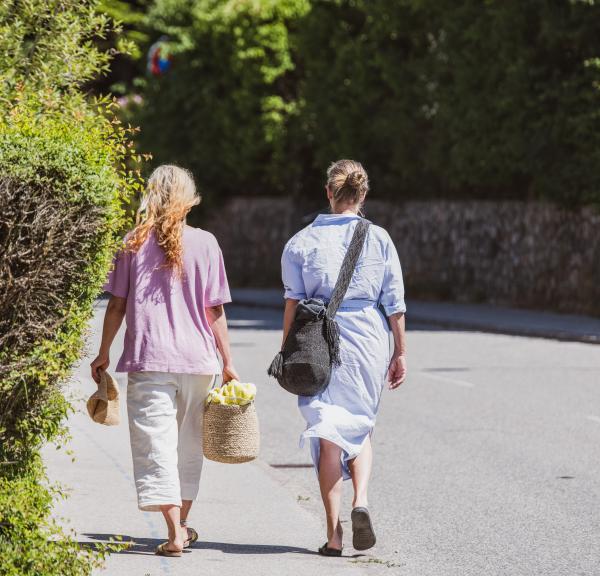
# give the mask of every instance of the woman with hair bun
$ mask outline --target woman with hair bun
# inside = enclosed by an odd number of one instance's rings
[[[368,508],[368,484],[372,466],[371,438],[385,381],[393,391],[405,380],[406,372],[404,316],[405,308],[403,279],[397,251],[387,232],[379,226],[371,225],[345,297],[335,317],[340,331],[340,366],[334,366],[329,384],[325,391],[314,397],[299,397],[299,408],[307,424],[300,441],[309,440],[314,465],[317,472],[327,520],[327,540],[318,552],[325,556],[340,556],[343,545],[343,533],[340,518],[341,497],[343,480],[351,478],[354,491],[352,515],[353,545],[356,550],[366,550],[375,545],[376,538]],[[283,332],[284,343],[293,322],[298,301],[312,297],[328,302],[338,277],[343,259],[357,225],[369,186],[367,173],[361,164],[352,160],[341,160],[332,164],[327,171],[326,191],[332,212],[320,214],[313,223],[299,232],[287,244],[282,255],[282,273],[286,301]],[[393,332],[394,346],[390,355],[389,328]]]
[[[110,347],[125,317],[126,329],[123,353],[116,367],[116,372],[128,372],[127,406],[135,482],[140,510],[162,512],[168,528],[168,541],[157,546],[156,553],[163,556],[182,556],[182,549],[197,541],[198,533],[187,525],[187,517],[198,493],[203,460],[202,447],[203,412],[206,398],[217,375],[222,374],[224,381],[239,379],[232,362],[223,304],[231,301],[221,250],[214,236],[208,232],[185,225],[187,213],[201,201],[189,171],[172,165],[162,165],[151,174],[138,212],[136,227],[126,236],[124,245],[117,255],[105,289],[111,295],[105,315],[102,339],[98,355],[91,364],[92,377],[99,383],[101,371],[108,369]],[[217,348],[224,362],[221,369]]]

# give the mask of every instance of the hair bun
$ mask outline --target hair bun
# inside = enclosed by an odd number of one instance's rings
[[[344,186],[347,186],[358,192],[365,184],[367,180],[367,176],[364,172],[356,170],[348,174],[344,183]]]
[[[369,181],[367,173],[361,164],[353,160],[343,159],[335,162],[330,165],[327,171],[327,189],[331,195],[332,204],[343,205],[353,205],[358,204],[362,205],[369,190]]]

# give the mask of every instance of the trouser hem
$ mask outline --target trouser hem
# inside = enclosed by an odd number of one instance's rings
[[[181,485],[181,500],[189,500],[194,501],[197,499],[199,492],[199,485]]]

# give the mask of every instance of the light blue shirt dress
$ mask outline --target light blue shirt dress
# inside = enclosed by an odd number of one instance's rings
[[[328,388],[321,394],[311,397],[299,397],[298,404],[307,426],[301,437],[300,446],[309,438],[312,458],[317,472],[319,459],[319,439],[324,438],[342,447],[342,462],[344,478],[349,478],[348,461],[358,456],[366,439],[373,429],[390,359],[390,342],[389,331],[385,318],[378,308],[380,303],[388,316],[405,311],[404,288],[401,266],[396,249],[388,233],[379,226],[371,225],[345,298],[336,315],[336,320],[340,329],[340,348],[341,366],[334,367]],[[342,262],[360,216],[339,214],[321,214],[309,225],[289,240],[282,255],[282,275],[286,299],[320,298],[329,301],[338,276]]]

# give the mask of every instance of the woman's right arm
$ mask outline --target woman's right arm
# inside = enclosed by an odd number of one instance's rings
[[[110,348],[124,318],[126,309],[126,299],[112,295],[110,299],[105,313],[103,327],[102,338],[100,348],[97,357],[91,362],[91,373],[92,377],[96,383],[100,383],[100,371],[107,369],[110,363]]]
[[[282,348],[288,335],[295,316],[296,308],[298,304],[299,300],[291,299],[286,299],[285,304],[284,316],[283,321],[283,333]]]
[[[125,316],[127,299],[129,288],[129,277],[132,253],[122,248],[117,253],[113,261],[113,265],[103,289],[111,295],[105,314],[104,319],[102,338],[98,355],[91,364],[92,377],[98,384],[100,381],[100,371],[107,369],[110,362],[109,355],[111,346]]]
[[[283,322],[283,333],[282,348],[288,335],[294,319],[298,302],[306,297],[306,292],[302,270],[302,257],[301,252],[295,246],[295,236],[286,245],[283,252],[281,261],[282,269],[282,279],[285,290],[285,306]]]

